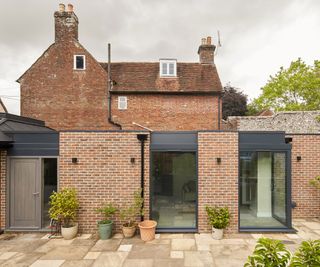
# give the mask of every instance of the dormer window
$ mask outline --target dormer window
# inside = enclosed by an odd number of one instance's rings
[[[174,59],[160,59],[160,76],[163,77],[173,77],[177,76],[177,70],[176,72],[177,66],[177,61]]]
[[[86,66],[85,57],[85,55],[74,55],[74,69],[77,70],[85,70]]]

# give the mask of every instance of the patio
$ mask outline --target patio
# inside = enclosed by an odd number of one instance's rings
[[[121,234],[117,234],[110,240],[100,240],[89,234],[83,234],[72,240],[54,239],[49,239],[48,235],[37,233],[27,234],[5,234],[0,236],[0,266],[9,266],[56,267],[60,266],[65,267],[104,266],[113,267],[122,266],[127,267],[172,266],[176,267],[183,266],[222,266],[227,267],[243,265],[248,255],[252,252],[257,240],[262,234],[241,234],[228,235],[222,240],[213,240],[210,234],[157,234],[155,240],[145,243],[140,240],[139,235],[131,239],[123,239]],[[289,250],[294,251],[303,240],[320,239],[320,220],[294,220],[294,227],[298,230],[297,234],[264,234],[262,236],[283,240]]]

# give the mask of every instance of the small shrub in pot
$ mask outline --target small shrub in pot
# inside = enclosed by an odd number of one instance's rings
[[[50,207],[49,212],[50,218],[55,220],[61,222],[62,226],[61,227],[61,232],[62,236],[66,239],[71,239],[75,237],[78,231],[78,225],[75,221],[77,213],[79,207],[79,203],[77,197],[76,190],[73,188],[65,188],[57,192],[53,192],[50,197]]]
[[[112,234],[112,231],[113,221],[110,220],[111,216],[117,211],[117,208],[116,208],[111,204],[106,203],[105,205],[100,208],[99,207],[96,211],[100,213],[101,213],[104,219],[100,221],[98,221],[98,224],[100,239],[104,240],[110,238]]]
[[[229,225],[230,217],[229,209],[226,207],[218,208],[220,207],[212,207],[206,206],[206,210],[208,217],[209,223],[212,227],[212,235],[214,239],[222,239],[223,235],[223,229],[224,229]]]
[[[124,208],[120,209],[120,219],[126,223],[123,223],[122,228],[123,234],[126,238],[134,236],[136,229],[137,224],[136,220],[138,216],[143,215],[142,207],[143,203],[143,199],[141,196],[141,189],[134,192],[134,200],[133,204]]]

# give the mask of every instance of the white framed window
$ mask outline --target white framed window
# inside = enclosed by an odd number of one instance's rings
[[[125,96],[118,96],[118,109],[121,110],[126,110],[127,108],[127,97]]]
[[[74,69],[77,70],[85,70],[86,68],[86,64],[85,55],[74,55]]]
[[[160,76],[163,77],[173,77],[177,76],[177,60],[175,59],[160,59]]]

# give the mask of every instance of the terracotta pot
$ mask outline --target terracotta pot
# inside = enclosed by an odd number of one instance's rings
[[[225,229],[217,229],[213,227],[212,228],[212,235],[213,239],[219,240],[223,238],[223,230]]]
[[[136,231],[136,226],[134,225],[135,226],[128,227],[123,225],[122,227],[122,231],[125,238],[130,238],[134,236]]]
[[[155,237],[155,231],[157,224],[157,222],[152,220],[146,220],[141,222],[137,225],[139,225],[141,238],[144,241],[150,241],[154,239]]]
[[[77,236],[78,230],[78,223],[74,223],[76,224],[72,227],[64,228],[66,227],[61,226],[61,235],[62,235],[64,239],[68,240],[72,239]]]

